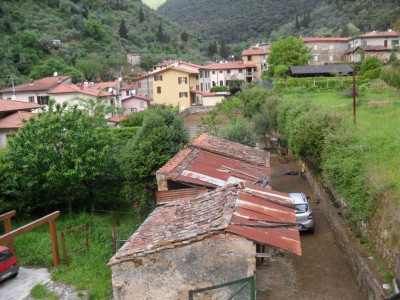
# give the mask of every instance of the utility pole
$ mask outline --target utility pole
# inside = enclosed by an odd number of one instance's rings
[[[356,124],[356,81],[355,79],[356,69],[353,69],[353,120],[355,126]]]

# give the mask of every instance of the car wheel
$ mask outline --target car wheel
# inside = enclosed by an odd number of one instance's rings
[[[314,234],[314,227],[310,229],[307,231],[311,234]]]
[[[10,277],[12,278],[16,278],[18,274],[18,272],[17,272]]]

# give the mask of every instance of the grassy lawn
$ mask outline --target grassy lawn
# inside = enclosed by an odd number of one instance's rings
[[[362,142],[363,146],[366,150],[365,162],[371,182],[378,191],[389,189],[394,190],[399,196],[397,199],[400,199],[400,156],[398,154],[400,150],[400,128],[399,124],[400,116],[400,95],[394,88],[386,88],[377,93],[368,89],[363,96],[357,97],[356,120],[355,132]],[[293,94],[288,94],[284,96],[286,100],[309,99],[315,103],[327,109],[344,115],[349,126],[353,126],[353,98],[344,97],[341,92],[311,92],[313,93]]]
[[[70,216],[67,214],[61,214],[56,223],[61,264],[58,268],[53,267],[53,260],[49,229],[47,224],[41,226],[14,239],[16,252],[18,258],[24,266],[47,267],[51,271],[52,277],[55,281],[60,281],[67,284],[73,285],[79,290],[89,290],[89,299],[109,299],[112,297],[111,276],[111,269],[106,265],[113,254],[112,237],[112,222],[111,213],[105,213],[95,214],[93,217],[89,214],[83,213]],[[115,231],[117,240],[125,240],[130,237],[142,221],[140,217],[136,216],[132,213],[127,214],[115,214]],[[60,232],[83,224],[88,224],[89,242],[89,250],[87,251],[73,253],[74,250],[84,247],[85,237],[84,230],[80,230],[74,233],[66,234],[66,245],[69,264],[64,266]],[[28,220],[17,224],[13,224],[13,229],[28,223]],[[120,241],[117,246],[117,248],[121,247],[124,242]]]

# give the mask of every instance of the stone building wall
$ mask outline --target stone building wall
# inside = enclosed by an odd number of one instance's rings
[[[256,266],[255,254],[257,249],[253,242],[238,236],[223,233],[203,239],[204,240],[183,246],[151,254],[112,266],[112,279],[114,296],[116,300],[131,299],[143,300],[162,299],[188,299],[188,291],[192,289],[203,288],[243,278],[253,276]]]

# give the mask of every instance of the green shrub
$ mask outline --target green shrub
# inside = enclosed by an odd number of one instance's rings
[[[364,77],[368,79],[376,79],[380,77],[382,69],[383,68],[379,67],[371,70],[369,70],[364,73]]]
[[[122,127],[138,127],[142,126],[143,120],[147,112],[146,110],[135,113],[133,113],[125,117],[120,123]]]
[[[374,70],[383,66],[383,63],[376,57],[368,57],[363,60],[361,64],[361,68],[360,70],[361,74],[366,75],[364,74],[368,71]]]
[[[241,117],[233,120],[220,132],[219,136],[225,139],[252,147],[256,146],[257,136],[255,135],[253,126],[245,119]]]
[[[115,138],[116,142],[117,145],[121,144],[125,144],[131,139],[133,139],[140,128],[141,127],[118,127],[120,128],[114,127],[110,127],[109,129],[113,137]]]
[[[210,91],[213,92],[225,92],[229,91],[229,88],[225,86],[215,86],[211,88]]]
[[[388,87],[388,86],[383,80],[379,79],[374,79],[376,80],[372,80],[369,85],[369,91],[375,94],[383,94]]]

